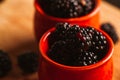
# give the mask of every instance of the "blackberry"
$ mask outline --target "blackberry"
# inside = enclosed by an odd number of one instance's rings
[[[92,12],[90,11],[94,9],[92,8],[96,5],[95,4],[94,0],[82,0],[80,1],[84,1],[83,4],[84,9],[84,13],[87,14],[90,12]]]
[[[80,32],[77,34],[77,36],[79,39],[80,40],[82,41],[80,42],[84,42],[85,48],[84,46],[84,50],[88,49],[91,45],[91,38],[92,40],[90,33],[88,33],[87,28],[81,28]]]
[[[56,30],[54,32],[53,31],[49,37],[49,45],[52,45],[55,41],[68,39],[69,37],[69,39],[74,38],[76,37],[76,33],[80,30],[80,27],[77,25],[73,25],[73,26],[68,23],[59,23],[57,24],[56,25]]]
[[[56,26],[56,31],[61,32],[68,30],[71,25],[65,22],[66,23],[58,23]]]
[[[56,31],[57,37],[59,33],[59,37],[61,38],[65,38],[66,32],[70,27],[70,24],[66,23],[58,23],[56,26]]]
[[[8,74],[12,68],[12,64],[8,55],[6,54],[8,53],[6,53],[1,50],[0,51],[0,77],[4,77],[4,76],[8,75]]]
[[[71,55],[69,55],[70,51],[70,49],[69,51],[67,46],[66,48],[67,45],[65,41],[58,41],[54,43],[48,53],[48,56],[53,60],[59,63],[69,65],[69,60]]]
[[[50,45],[54,43],[52,42],[58,41],[56,40],[61,40],[62,39],[63,40],[65,38],[66,32],[69,28],[70,26],[70,24],[66,23],[60,23],[56,24],[56,29],[54,33],[53,31],[49,37],[49,43]]]
[[[91,27],[87,27],[87,32],[91,38],[91,47],[89,48],[90,51],[93,51],[94,53],[98,53],[100,60],[105,54],[103,54],[103,53],[106,53],[108,49],[108,43],[107,43],[106,37],[102,33]],[[102,54],[101,54],[102,53]]]
[[[85,66],[89,65],[94,64],[97,62],[98,62],[97,56],[98,57],[95,53],[91,52],[87,52],[85,51],[83,52],[82,52],[74,57],[74,60],[73,65],[76,66]]]
[[[104,31],[110,36],[114,43],[115,44],[118,42],[119,38],[115,29],[112,24],[108,23],[104,23],[101,25],[101,29]]]
[[[79,17],[87,14],[91,12],[94,8],[95,3],[94,0],[39,0],[39,3],[45,12],[48,14],[56,17],[67,18]]]
[[[38,63],[39,57],[37,56],[40,56],[36,53],[32,52],[26,52],[23,54],[18,56],[18,64],[21,69],[22,69],[23,73],[28,74],[36,72],[38,69],[38,65],[39,61]]]
[[[54,36],[55,39],[58,39],[59,38],[59,41],[61,39],[62,40],[68,39],[68,38],[71,39],[71,38],[75,38],[76,37],[76,33],[78,33],[80,31],[81,28],[78,25],[72,25],[68,23],[59,23],[56,25],[56,31],[55,32],[53,32],[53,35],[56,35]],[[56,38],[55,37],[56,37]]]
[[[68,23],[62,23],[58,24],[60,25],[56,25],[56,28],[54,32],[51,32],[51,34],[49,38],[48,36],[49,44],[50,42],[49,47],[48,56],[53,60],[57,62],[65,65],[74,66],[84,66],[93,64],[97,62],[103,58],[106,54],[108,50],[108,43],[106,37],[100,32],[92,27],[86,26],[88,27],[84,27],[76,25],[71,25]],[[54,39],[53,42],[52,39],[54,38],[51,39],[51,35],[54,36],[55,41]],[[66,27],[66,25],[67,24],[67,26],[70,26],[68,27]],[[52,41],[52,44],[51,45],[51,41]]]
[[[80,30],[80,27],[77,25],[72,25],[74,26],[70,26],[68,30],[66,32],[65,37],[67,37],[67,39],[77,38],[76,37],[76,32],[77,34]]]
[[[107,53],[108,49],[108,44],[105,36],[102,36],[104,35],[100,32],[96,31],[95,32],[93,36],[92,46],[93,44],[92,49],[93,51],[94,49],[94,52],[98,53],[100,59],[101,58],[106,54],[102,54],[104,53]]]

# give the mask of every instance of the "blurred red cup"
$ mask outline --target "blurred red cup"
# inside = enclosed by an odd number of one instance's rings
[[[54,32],[55,28],[52,28],[50,29],[46,32],[45,32],[40,41],[39,45],[39,49],[41,53],[39,54],[41,55],[39,69],[38,74],[39,72],[39,80],[112,80],[113,70],[113,63],[112,56],[114,48],[112,47],[114,47],[113,43],[111,39],[107,34],[100,30],[97,30],[101,32],[102,32],[105,37],[106,35],[106,38],[108,42],[109,46],[108,51],[105,56],[101,60],[94,64],[86,66],[78,67],[68,66],[60,64],[52,60],[47,56],[47,52],[49,48],[48,43],[48,37],[52,32],[53,30]]]
[[[66,22],[74,24],[85,25],[94,26],[95,28],[99,28],[100,26],[100,18],[99,20],[100,12],[100,4],[101,0],[95,0],[95,6],[94,10],[90,13],[84,16],[75,18],[60,18],[48,15],[45,13],[38,2],[38,0],[35,0],[35,4],[34,2],[36,10],[39,14],[40,15],[36,17],[39,17],[39,22],[38,20],[39,26],[35,26],[35,32],[37,40],[39,41],[39,40],[46,30],[50,29],[53,25],[54,27],[56,23],[61,22]]]

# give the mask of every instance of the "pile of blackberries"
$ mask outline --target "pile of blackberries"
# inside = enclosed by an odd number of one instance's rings
[[[51,33],[48,38],[49,42],[49,46],[50,48],[48,52],[48,56],[53,60],[57,62],[65,65],[74,66],[84,66],[96,63],[97,62],[103,58],[106,54],[108,50],[109,46],[106,38],[102,33],[92,27],[87,26],[85,27],[80,26],[76,25],[72,25],[67,23],[58,23],[56,26],[56,27],[55,31],[51,32]]]

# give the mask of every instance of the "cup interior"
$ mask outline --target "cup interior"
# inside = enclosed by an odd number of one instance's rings
[[[47,52],[49,48],[48,42],[48,38],[51,33],[55,30],[54,26],[53,28],[49,29],[42,37],[39,44],[39,49],[41,53],[41,55],[45,61],[46,61],[52,65],[59,67],[60,67],[72,70],[79,70],[77,69],[82,70],[83,70],[95,68],[107,62],[112,56],[114,48],[113,49],[114,46],[112,40],[106,33],[101,30],[97,30],[99,31],[103,33],[103,34],[106,38],[108,42],[108,47],[109,45],[108,51],[104,57],[104,58],[101,59],[101,60],[94,64],[86,66],[79,67],[69,66],[63,65],[52,60],[47,56]]]
[[[74,20],[75,21],[79,21],[77,20],[82,21],[83,21],[94,16],[100,9],[100,2],[102,1],[98,0],[95,0],[95,6],[93,10],[89,13],[87,15],[74,18],[59,18],[52,16],[49,15],[45,13],[41,6],[39,4],[38,0],[35,0],[35,3],[34,4],[39,13],[43,16],[52,20],[54,20],[58,22],[62,22],[60,21],[66,22],[70,22]]]

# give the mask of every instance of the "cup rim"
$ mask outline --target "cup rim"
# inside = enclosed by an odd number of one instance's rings
[[[48,15],[44,12],[38,2],[38,0],[35,0],[34,5],[37,10],[42,16],[47,18],[48,19],[49,19],[61,22],[65,22],[78,21],[79,18],[79,21],[83,21],[89,18],[90,18],[96,14],[100,9],[100,0],[95,0],[95,4],[96,4],[95,8],[88,14],[87,15],[74,18],[60,18]]]
[[[108,37],[108,34],[107,34],[103,31],[99,29],[96,29],[101,32],[102,32],[105,37],[106,35],[107,40],[109,44],[109,48],[108,52],[104,58],[97,62],[97,63],[85,66],[69,66],[58,63],[49,58],[46,54],[47,53],[42,52],[44,51],[40,49],[42,49],[42,46],[41,46],[43,42],[47,39],[47,36],[49,36],[52,30],[53,31],[56,29],[54,27],[50,29],[44,33],[39,42],[39,47],[40,53],[44,59],[46,61],[52,65],[63,69],[63,68],[67,70],[87,70],[99,67],[100,66],[103,64],[105,64],[109,59],[110,61],[110,59],[112,56],[114,49],[114,45],[112,40],[109,35]]]

